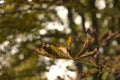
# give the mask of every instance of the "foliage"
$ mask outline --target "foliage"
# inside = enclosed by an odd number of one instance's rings
[[[1,0],[0,3],[0,80],[46,80],[42,72],[48,71],[47,66],[53,65],[56,59],[67,59],[74,60],[75,65],[77,68],[77,76],[76,80],[119,80],[120,76],[120,61],[119,63],[120,57],[120,16],[120,0],[74,0],[76,1],[68,0],[31,0],[33,1],[27,0]],[[66,19],[59,16],[63,13],[58,14],[59,8],[63,8],[66,12]],[[48,62],[42,56],[46,56],[52,59]],[[58,80],[65,80],[60,77],[58,75]],[[52,28],[51,30],[52,25],[56,26],[57,23],[57,28]],[[102,8],[99,1],[103,1]],[[80,18],[77,23],[76,20],[77,18]],[[58,29],[61,25],[63,29]],[[88,70],[84,70],[85,67]],[[89,23],[89,25],[86,24]]]

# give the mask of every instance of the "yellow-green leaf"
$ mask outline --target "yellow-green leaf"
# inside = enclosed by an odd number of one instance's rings
[[[50,46],[49,48],[51,49],[52,53],[53,54],[57,56],[59,56],[59,52],[55,46],[51,45]]]
[[[72,38],[70,37],[69,36],[66,42],[66,46],[69,47],[72,41]]]

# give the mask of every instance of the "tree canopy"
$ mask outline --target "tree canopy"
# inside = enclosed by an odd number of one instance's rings
[[[75,66],[76,76],[75,80],[82,80],[82,79],[89,80],[119,80],[120,76],[120,32],[120,0],[63,0],[0,0],[0,80],[48,80],[44,73],[50,70],[47,68],[55,64],[56,59],[57,60],[63,59],[68,60],[73,60],[74,66]],[[63,77],[57,76],[57,80],[67,80]],[[70,80],[74,80],[71,76],[67,76]]]

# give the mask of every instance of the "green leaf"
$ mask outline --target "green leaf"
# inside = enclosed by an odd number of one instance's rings
[[[51,45],[49,46],[51,47],[49,47],[52,52],[52,54],[57,55],[55,56],[60,56],[59,52],[55,46]]]

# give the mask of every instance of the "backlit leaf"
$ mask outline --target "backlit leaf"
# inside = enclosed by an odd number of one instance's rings
[[[69,47],[72,41],[72,38],[70,37],[68,37],[66,44],[67,47]]]
[[[71,58],[70,54],[67,49],[66,47],[58,47],[58,51],[59,49],[63,54],[65,57]]]

